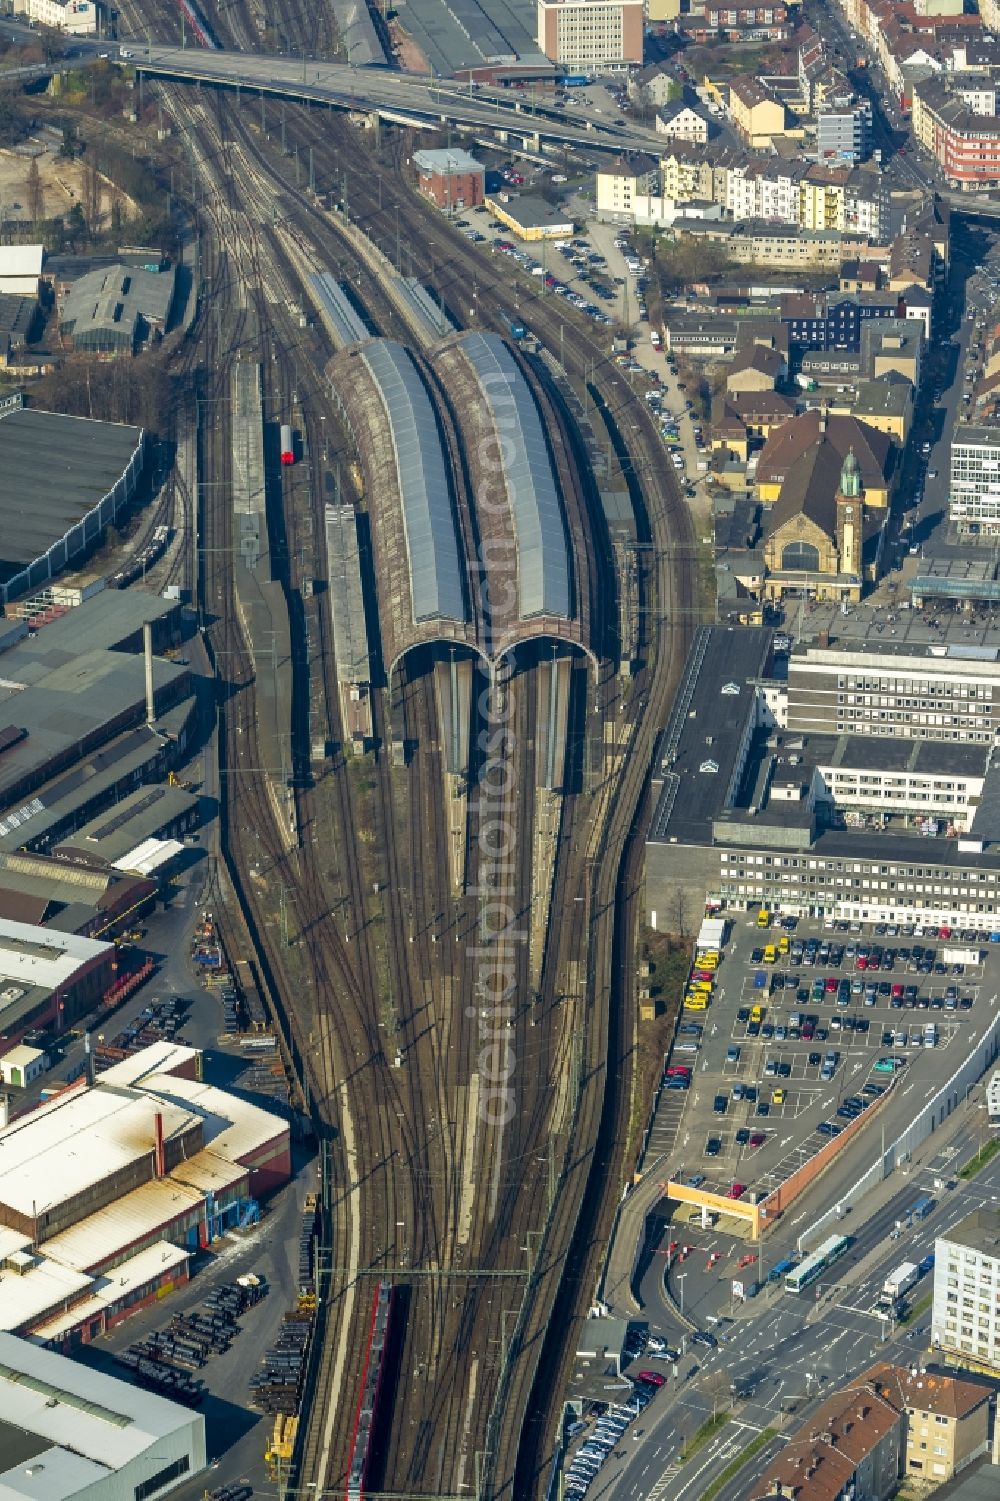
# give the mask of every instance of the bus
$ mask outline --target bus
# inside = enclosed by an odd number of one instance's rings
[[[831,1236],[814,1252],[808,1256],[785,1277],[785,1289],[790,1292],[797,1293],[812,1282],[818,1279],[826,1268],[839,1259],[849,1247],[849,1238],[842,1236]]]

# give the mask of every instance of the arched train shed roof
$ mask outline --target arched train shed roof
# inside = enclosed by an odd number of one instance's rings
[[[378,339],[347,347],[328,362],[326,372],[334,398],[352,434],[358,453],[366,499],[371,518],[382,631],[387,662],[394,662],[405,650],[435,640],[463,643],[478,649],[477,632],[470,606],[464,544],[455,511],[452,466],[436,408],[419,367],[410,352],[394,341]]]

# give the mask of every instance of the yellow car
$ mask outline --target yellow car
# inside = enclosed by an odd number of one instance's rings
[[[695,967],[712,970],[717,969],[721,957],[717,951],[707,951],[697,956]]]
[[[772,1105],[779,1106],[783,1104],[785,1099],[785,1092],[783,1088],[777,1088],[772,1091],[771,1100]]]
[[[713,986],[710,981],[700,980],[690,980],[688,987],[689,992],[697,992],[711,995],[713,991]]]
[[[758,913],[757,920],[757,926],[763,929],[770,926],[771,916],[770,910],[766,908],[761,908]]]
[[[754,1004],[751,1009],[750,1016],[750,1021],[756,1023],[761,1023],[763,1016],[763,1010],[761,1006],[757,1004]]]
[[[763,962],[767,964],[775,964],[777,957],[777,951],[774,945],[769,944],[765,947],[763,955]]]
[[[703,1011],[707,1010],[707,1001],[705,997],[697,995],[693,996],[685,996],[683,1005],[685,1010],[694,1011]]]
[[[790,940],[786,934],[782,934],[779,939],[778,944],[778,950],[781,955],[785,955],[789,953],[790,947]]]

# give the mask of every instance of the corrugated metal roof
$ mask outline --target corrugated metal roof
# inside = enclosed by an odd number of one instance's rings
[[[460,345],[476,372],[480,386],[504,441],[497,445],[508,492],[517,545],[519,614],[523,620],[544,614],[567,618],[571,615],[569,558],[561,500],[537,406],[522,372],[501,337],[474,331],[462,337]]]
[[[147,1286],[168,1271],[181,1267],[190,1260],[190,1253],[166,1241],[159,1241],[115,1267],[112,1272],[94,1282],[92,1295],[69,1310],[33,1327],[31,1333],[37,1339],[52,1340],[79,1326],[89,1317],[98,1316],[122,1300],[130,1291]]]
[[[175,839],[165,839],[149,838],[115,862],[113,868],[125,873],[147,876],[160,869],[183,852],[184,846],[182,842]]]
[[[204,1419],[178,1405],[36,1345],[7,1334],[0,1334],[0,1409],[4,1420],[29,1432],[46,1436],[54,1446],[64,1446],[99,1468],[100,1478],[138,1458],[157,1440],[191,1428],[199,1439],[192,1460],[192,1474],[204,1460]],[[28,1493],[19,1474],[15,1485],[7,1476],[0,1490],[14,1501]],[[35,1489],[44,1498],[66,1494],[53,1477],[49,1484]],[[82,1488],[77,1481],[71,1491]]]
[[[204,1118],[204,1144],[233,1162],[237,1162],[274,1139],[288,1124],[285,1118],[235,1095],[201,1081],[167,1075],[149,1075],[142,1080],[142,1087],[158,1099],[166,1099],[179,1107],[192,1110]]]
[[[127,1087],[140,1087],[145,1078],[158,1074],[165,1076],[185,1065],[189,1064],[199,1056],[199,1050],[179,1043],[165,1041],[151,1044],[103,1071],[99,1079],[103,1086]]]
[[[361,354],[378,388],[388,420],[393,445],[408,558],[414,623],[441,618],[462,622],[467,620],[459,545],[441,436],[430,397],[408,352],[396,342],[381,340],[367,345]]]
[[[0,1278],[0,1331],[14,1331],[62,1306],[70,1299],[86,1291],[92,1281],[87,1274],[43,1257],[29,1270],[22,1274],[8,1273]],[[8,1419],[5,1407],[0,1401],[0,1415]],[[0,1394],[4,1384],[0,1379]]]
[[[46,1255],[71,1269],[84,1270],[103,1267],[111,1263],[128,1247],[162,1234],[163,1228],[182,1215],[199,1207],[203,1202],[203,1195],[196,1189],[169,1177],[148,1182],[43,1244]]]
[[[81,1088],[63,1093],[35,1111],[0,1130],[0,1202],[25,1216],[37,1215],[97,1183],[117,1169],[153,1152],[156,1112],[162,1113],[165,1140],[192,1126],[194,1114],[180,1105],[100,1085],[94,1089]]]

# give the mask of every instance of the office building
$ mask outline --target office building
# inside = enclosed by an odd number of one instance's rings
[[[644,10],[642,0],[537,0],[537,40],[542,53],[570,73],[601,74],[641,65],[643,60]]]
[[[961,534],[1000,533],[1000,427],[964,425],[957,422],[954,426],[951,447],[951,470],[949,492],[949,517]]]

